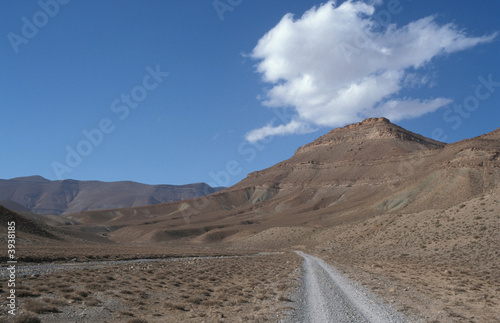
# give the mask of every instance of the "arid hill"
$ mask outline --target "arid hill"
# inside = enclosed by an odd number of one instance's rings
[[[222,188],[213,188],[204,183],[181,185],[147,185],[129,181],[113,182],[65,180],[57,181],[51,181],[39,176],[31,176],[9,179],[11,180],[0,180],[0,200],[15,202],[35,213],[43,215],[59,215],[91,210],[151,205],[205,196],[221,189]]]
[[[233,186],[203,198],[144,207],[87,212],[72,214],[67,217],[88,226],[112,227],[111,239],[118,241],[159,242],[180,239],[198,241],[235,241],[268,228],[288,226],[325,227],[365,220],[381,214],[394,213],[415,213],[430,209],[446,209],[490,191],[500,183],[500,131],[451,144],[441,143],[411,132],[391,123],[386,118],[372,118],[359,123],[336,129],[299,149],[292,157],[267,169],[249,174],[247,178]]]

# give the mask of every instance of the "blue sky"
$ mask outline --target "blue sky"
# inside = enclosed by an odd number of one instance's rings
[[[256,0],[184,1],[137,0],[125,1],[42,0],[38,1],[7,1],[0,13],[0,95],[1,129],[0,179],[38,174],[53,180],[60,178],[109,181],[130,180],[152,184],[178,184],[205,182],[214,185],[233,185],[251,172],[268,167],[293,155],[296,149],[336,127],[372,116],[384,115],[409,130],[450,143],[500,128],[500,63],[500,42],[498,17],[499,1],[413,1],[408,0],[360,3],[339,1],[335,4],[315,1]],[[340,49],[341,56],[328,54]],[[357,96],[364,100],[351,100]]]

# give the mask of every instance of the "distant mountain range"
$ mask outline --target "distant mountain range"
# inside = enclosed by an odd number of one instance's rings
[[[184,185],[148,185],[130,181],[110,182],[66,180],[52,181],[39,176],[31,176],[0,180],[0,204],[13,207],[12,201],[27,209],[20,209],[18,205],[16,211],[29,211],[42,215],[61,215],[84,211],[144,206],[200,197],[216,192],[222,188],[214,188],[204,183],[200,183]]]

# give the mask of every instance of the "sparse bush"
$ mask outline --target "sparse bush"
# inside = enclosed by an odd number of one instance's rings
[[[69,299],[74,301],[78,301],[77,302],[84,300],[79,295],[75,294],[67,294],[63,296],[67,299]]]
[[[92,306],[93,307],[98,306],[100,305],[100,301],[98,299],[91,297],[93,298],[89,298],[85,300],[84,304],[88,306]]]
[[[149,323],[146,320],[142,319],[134,318],[136,319],[132,319],[127,322],[128,323]]]
[[[135,316],[134,313],[127,311],[122,311],[118,313],[125,316],[131,316],[131,317]]]
[[[64,293],[70,293],[74,292],[74,288],[70,287],[65,287],[67,288],[61,288],[60,291]]]
[[[46,286],[40,286],[36,288],[36,291],[39,293],[46,293],[50,291],[50,289]]]
[[[198,305],[202,303],[204,299],[199,297],[196,297],[188,299],[188,302]]]
[[[179,304],[175,304],[167,302],[164,306],[166,307],[164,308],[170,309],[184,311],[189,311],[189,309],[185,309],[187,308],[183,305]]]
[[[281,296],[277,299],[281,302],[293,302],[290,298],[283,296]]]
[[[24,314],[19,314],[14,321],[14,323],[40,323],[42,322],[40,318],[37,316],[31,313],[22,313]]]
[[[48,304],[50,304],[56,306],[63,306],[67,305],[67,302],[63,300],[55,298],[51,298],[45,297],[40,300]]]
[[[24,289],[20,289],[16,291],[16,296],[21,298],[22,297],[36,297],[40,296],[40,294],[31,292],[30,290]]]
[[[61,312],[57,307],[51,304],[48,304],[44,302],[37,300],[33,299],[29,299],[25,301],[25,306],[28,311],[39,314],[50,313],[57,313]]]
[[[89,283],[91,284],[86,284],[85,286],[87,290],[96,291],[103,291],[104,289],[104,288],[101,284],[93,283]]]

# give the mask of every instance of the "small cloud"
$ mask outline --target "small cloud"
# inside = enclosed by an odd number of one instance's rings
[[[436,58],[492,41],[498,34],[471,38],[453,24],[439,25],[432,16],[412,22],[400,28],[392,24],[383,29],[378,28],[374,19],[375,5],[380,4],[379,0],[367,2],[346,1],[337,7],[333,0],[307,11],[297,20],[290,14],[285,15],[278,24],[262,37],[250,55],[257,62],[257,70],[262,76],[264,82],[269,83],[270,87],[262,98],[263,105],[270,108],[284,107],[291,108],[295,113],[291,123],[280,125],[268,125],[251,131],[245,136],[248,141],[258,141],[270,136],[295,134],[309,132],[322,126],[334,127],[357,121],[369,116],[383,116],[397,120],[419,117],[451,103],[451,99],[441,98],[422,100],[396,97],[402,89],[435,85],[435,76],[423,74],[420,69]]]
[[[268,137],[273,136],[280,135],[280,136],[292,134],[298,134],[307,133],[315,131],[315,129],[312,129],[310,125],[297,121],[292,121],[285,125],[274,126],[269,124],[264,127],[250,131],[246,136],[246,140],[250,142],[254,142],[262,140]]]

